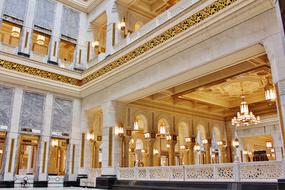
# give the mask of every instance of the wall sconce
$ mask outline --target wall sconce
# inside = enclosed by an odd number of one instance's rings
[[[191,142],[191,138],[189,137],[185,137],[185,141],[186,143],[190,143]]]
[[[245,155],[249,154],[248,153],[248,151],[244,150],[243,153]]]
[[[53,138],[51,143],[52,147],[55,147],[59,145],[59,144],[58,140],[54,139]]]
[[[86,138],[87,140],[91,142],[95,141],[95,137],[93,132],[91,133],[92,132],[88,132]]]
[[[264,89],[265,97],[265,99],[271,101],[275,101],[276,99],[276,95],[274,87],[272,84],[272,83],[269,79],[268,77],[267,79],[267,83]]]
[[[119,25],[120,27],[120,29],[123,33],[125,31],[126,27],[126,20],[124,16],[123,19]]]
[[[217,144],[219,146],[223,145],[223,141],[218,141]]]
[[[185,146],[183,145],[181,145],[180,148],[181,150],[185,150]]]
[[[159,151],[156,149],[154,149],[153,152],[153,154],[159,154]]]
[[[200,152],[200,145],[199,144],[195,144],[194,149],[194,150],[198,152],[199,150]]]
[[[117,135],[120,137],[122,137],[124,134],[124,129],[122,125],[121,125],[117,127],[115,133]]]
[[[238,138],[235,138],[235,139],[232,143],[235,148],[237,149],[239,146],[239,142]]]
[[[143,149],[142,148],[141,153],[145,153],[145,150]]]
[[[99,42],[98,40],[94,40],[96,41],[92,42],[92,44],[91,44],[93,48],[95,48],[96,53],[99,54],[100,53],[99,48],[100,43]]]
[[[272,146],[273,146],[271,141],[267,141],[266,144],[267,149],[268,148],[272,148]]]
[[[149,139],[150,137],[150,133],[148,132],[144,134],[145,139]]]
[[[274,153],[275,151],[275,149],[273,148],[271,148],[271,153]]]
[[[167,135],[166,138],[167,142],[168,141],[172,140],[172,136],[171,135]]]
[[[203,139],[202,142],[203,144],[207,144],[208,142],[208,140],[207,139]]]
[[[16,38],[18,38],[20,35],[21,29],[18,27],[13,26],[12,29],[11,36],[12,36]]]
[[[270,153],[269,154],[268,152],[267,157],[270,157]]]
[[[170,145],[168,144],[167,143],[166,148],[170,148]]]
[[[45,41],[45,36],[41,35],[38,35],[37,38],[36,43],[39,45],[44,45]]]

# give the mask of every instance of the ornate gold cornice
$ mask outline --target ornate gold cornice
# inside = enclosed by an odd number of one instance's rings
[[[112,62],[91,74],[81,80],[70,77],[64,75],[58,74],[35,68],[28,66],[22,65],[17,63],[13,63],[8,61],[0,60],[0,67],[11,70],[32,75],[61,82],[72,85],[81,86],[105,74],[130,61],[156,47],[190,28],[194,25],[197,24],[213,15],[221,10],[237,1],[238,0],[218,0],[213,3],[200,11],[192,15],[183,21],[155,37],[132,51]]]
[[[0,60],[0,67],[3,68],[10,70],[19,72],[36,76],[48,79],[65,83],[69,84],[74,85],[80,86],[81,80],[76,79],[74,78],[59,74],[50,72],[36,68],[20,64],[7,61],[3,60]]]

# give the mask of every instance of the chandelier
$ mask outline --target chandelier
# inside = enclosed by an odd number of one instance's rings
[[[232,120],[232,125],[238,127],[243,126],[247,126],[260,123],[260,118],[258,115],[257,117],[251,112],[249,112],[249,110],[246,100],[245,102],[245,97],[246,96],[242,95],[242,99],[240,107],[240,112],[237,112],[237,117],[234,117]]]
[[[17,27],[13,26],[12,29],[11,36],[16,37],[14,38],[18,38],[20,35],[21,29]]]
[[[271,101],[275,101],[276,99],[276,95],[274,87],[268,78],[267,83],[267,85],[266,85],[264,90],[265,94],[265,99]]]
[[[45,41],[45,36],[41,35],[38,35],[37,38],[36,43],[39,45],[44,45]]]

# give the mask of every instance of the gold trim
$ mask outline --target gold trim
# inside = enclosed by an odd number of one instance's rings
[[[85,142],[85,133],[82,133],[81,148],[81,154],[80,167],[84,167],[84,156]]]
[[[165,42],[179,34],[187,30],[194,25],[201,22],[212,15],[216,13],[238,0],[217,0],[217,1],[198,12],[189,17],[185,20],[179,23],[178,24],[159,35],[140,46],[134,50],[121,57],[109,64],[105,66],[86,77],[82,80],[82,85],[83,85],[103,75],[135,58]]]
[[[44,149],[43,156],[42,169],[42,173],[45,173],[46,159],[46,153],[47,149],[46,151],[47,147],[47,142],[44,142]]]
[[[54,43],[53,56],[56,56],[56,54],[57,42],[55,41]]]
[[[90,44],[91,44],[88,40],[87,47],[87,64],[89,62],[90,58]]]
[[[72,164],[71,173],[74,174],[74,170],[75,158],[75,144],[73,144],[72,157]]]
[[[112,46],[115,46],[115,42],[116,30],[116,23],[113,23],[112,28]]]
[[[109,128],[109,139],[108,154],[108,166],[111,167],[112,167],[112,128]]]
[[[29,32],[26,32],[25,39],[24,48],[27,48],[28,40],[29,36]]]
[[[53,80],[77,86],[81,86],[103,75],[132,60],[141,55],[171,39],[181,33],[187,30],[196,24],[197,24],[208,18],[216,13],[232,4],[238,0],[218,0],[196,13],[169,29],[150,40],[132,51],[105,66],[89,75],[81,80],[58,74],[46,71],[23,65],[2,60],[0,60],[0,67],[7,69],[16,71]],[[56,43],[55,41],[53,54],[55,55],[56,47]]]
[[[78,59],[80,65],[81,63],[81,58],[82,50],[80,48],[79,53],[79,61]]]
[[[80,80],[70,77],[59,74],[54,73],[43,70],[36,68],[15,63],[7,61],[1,60],[0,61],[0,68],[4,68],[6,69],[15,71],[32,75],[37,76],[43,78],[49,79],[69,84],[74,85],[80,86]]]
[[[11,140],[10,151],[9,158],[8,171],[10,174],[12,166],[13,156],[14,146],[15,140],[13,137]]]

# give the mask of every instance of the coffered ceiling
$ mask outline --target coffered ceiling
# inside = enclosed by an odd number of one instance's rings
[[[180,0],[118,0],[118,2],[119,4],[124,6],[127,7],[127,8],[139,13],[151,18],[155,17],[178,2]]]
[[[215,72],[208,75],[188,82],[167,90],[157,93],[135,102],[133,103],[141,105],[146,104],[155,106],[156,105],[161,107],[169,106],[170,109],[178,109],[191,112],[191,113],[221,116],[227,119],[231,118],[239,109],[242,94],[246,96],[246,100],[249,105],[250,110],[258,114],[276,112],[276,106],[274,102],[266,102],[264,95],[264,89],[268,82],[268,80],[271,81],[271,70],[266,55],[261,55],[261,56],[250,59],[233,66],[220,71]]]

